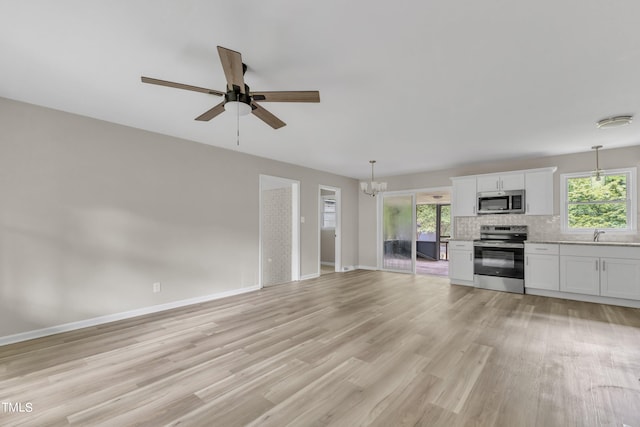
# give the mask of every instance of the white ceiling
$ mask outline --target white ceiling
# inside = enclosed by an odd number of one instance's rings
[[[369,159],[377,159],[376,176],[384,176],[440,169],[489,160],[531,157],[587,151],[596,143],[608,148],[640,144],[640,118],[625,128],[598,131],[593,124],[603,117],[619,114],[640,114],[640,3],[636,0],[529,1],[485,0],[318,1],[265,0],[153,0],[0,0],[0,96],[357,178],[369,177]],[[141,75],[225,91],[225,80],[216,49],[217,44],[241,52],[249,68],[244,78],[252,90],[320,90],[320,104],[261,104],[288,124],[275,131],[254,116],[240,117],[240,146],[236,146],[236,118],[226,112],[209,122],[198,122],[193,119],[222,100],[215,96],[140,83]]]

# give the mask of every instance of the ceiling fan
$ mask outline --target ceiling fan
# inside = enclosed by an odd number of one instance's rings
[[[252,113],[274,129],[278,129],[286,125],[283,121],[258,104],[257,101],[266,102],[320,102],[319,91],[262,91],[258,92],[250,91],[249,86],[245,84],[244,77],[247,67],[242,61],[241,53],[219,46],[217,48],[227,82],[227,91],[225,92],[184,84],[142,76],[141,82],[193,91],[224,97],[224,101],[199,116],[194,120],[203,121],[208,121],[225,111],[231,111],[238,116]]]

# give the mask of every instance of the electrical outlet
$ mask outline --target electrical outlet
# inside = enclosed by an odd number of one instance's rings
[[[161,292],[161,284],[160,282],[157,282],[153,283],[153,291],[154,293],[158,293]]]

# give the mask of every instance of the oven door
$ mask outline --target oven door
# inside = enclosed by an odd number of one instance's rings
[[[524,279],[524,245],[519,243],[485,242],[474,242],[474,274],[479,275],[502,277],[520,279]]]

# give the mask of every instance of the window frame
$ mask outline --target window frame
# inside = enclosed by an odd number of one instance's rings
[[[323,203],[321,213],[321,230],[335,230],[337,221],[337,201],[335,195],[323,195],[322,197]],[[325,215],[328,214],[334,214],[333,226],[326,226]],[[332,201],[334,206],[334,211],[332,212],[325,211],[325,206],[326,208],[327,201]]]
[[[629,168],[624,168],[607,170],[603,172],[603,176],[614,175],[627,175],[627,197],[626,201],[627,205],[627,227],[623,229],[621,228],[596,228],[611,234],[633,234],[637,232],[637,196],[636,183],[637,167],[631,167]],[[592,171],[587,172],[581,172],[561,174],[560,179],[560,189],[561,193],[560,204],[560,209],[561,229],[563,233],[570,234],[586,234],[593,233],[594,229],[590,228],[575,229],[569,228],[568,219],[569,206],[568,193],[568,183],[570,178],[587,178],[592,176]]]

